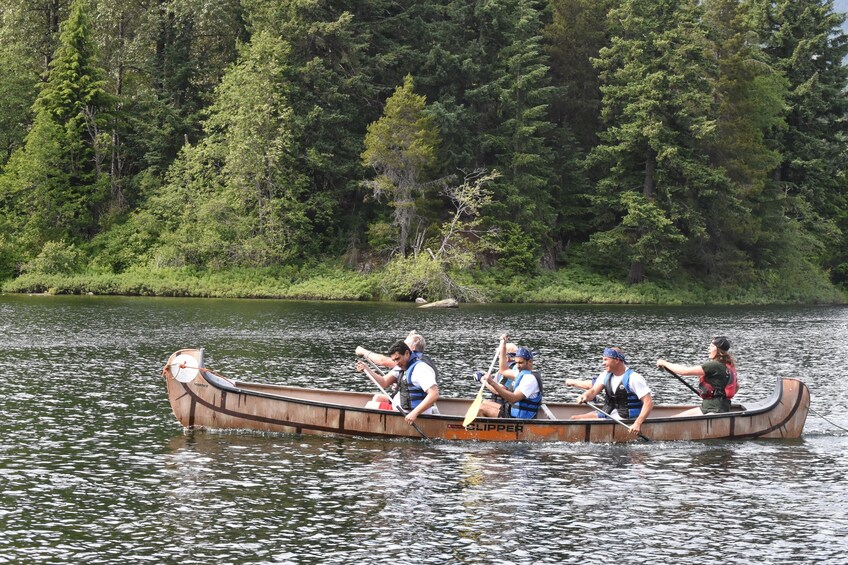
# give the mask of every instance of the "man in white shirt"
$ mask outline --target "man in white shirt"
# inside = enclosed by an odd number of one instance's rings
[[[399,376],[397,381],[399,390],[393,399],[393,405],[400,407],[406,412],[405,420],[411,425],[421,413],[428,414],[433,413],[433,408],[439,396],[438,386],[436,382],[436,371],[420,354],[412,351],[404,341],[398,341],[390,348],[388,355],[402,372]]]
[[[604,349],[603,360],[605,371],[601,373],[593,386],[578,397],[578,403],[583,404],[595,398],[602,390],[606,390],[608,414],[617,420],[628,419],[636,419],[631,427],[631,435],[638,435],[641,431],[641,425],[650,413],[653,407],[652,393],[645,380],[640,374],[627,367],[625,355],[618,346]],[[594,413],[574,417],[574,419],[593,417]]]
[[[501,338],[500,359],[501,357],[500,372],[505,374],[511,371],[510,375],[514,375],[512,386],[506,387],[502,384],[497,382],[488,375],[481,377],[488,389],[502,398],[511,406],[507,417],[525,419],[531,419],[535,417],[542,402],[543,395],[541,378],[538,373],[533,371],[533,353],[525,347],[518,347],[515,356],[516,365],[514,370],[509,369],[507,365],[506,346],[509,336],[505,334]],[[481,406],[481,413],[488,415],[485,406]]]

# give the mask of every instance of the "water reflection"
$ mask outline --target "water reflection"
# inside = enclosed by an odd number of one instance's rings
[[[651,369],[658,356],[697,362],[704,357],[703,335],[731,333],[740,363],[741,402],[757,400],[771,392],[775,376],[801,376],[812,389],[813,409],[845,427],[848,392],[823,360],[844,351],[848,336],[848,310],[829,308],[712,308],[476,306],[453,311],[422,311],[402,305],[320,304],[276,302],[0,296],[0,376],[5,388],[0,403],[0,562],[352,563],[584,563],[590,560],[696,563],[840,562],[848,549],[848,435],[813,415],[799,441],[642,443],[629,445],[489,444],[316,438],[307,436],[233,433],[183,433],[170,412],[159,372],[169,353],[184,346],[206,346],[209,366],[238,379],[370,391],[371,383],[351,370],[352,350],[361,343],[384,348],[413,327],[426,336],[443,372],[442,392],[450,397],[476,394],[470,371],[488,364],[499,334],[507,330],[536,351],[551,399],[569,399],[563,378],[597,373],[600,350],[614,341],[625,348],[636,367],[646,374],[663,402],[692,402],[690,390]]]

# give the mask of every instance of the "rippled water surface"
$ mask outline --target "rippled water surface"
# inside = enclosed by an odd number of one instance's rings
[[[457,310],[418,310],[409,305],[346,304],[86,297],[0,296],[0,563],[365,563],[843,563],[848,552],[848,437],[848,396],[843,365],[848,353],[848,309],[829,307],[737,308],[522,306],[464,306]],[[604,345],[622,346],[632,366],[647,376],[659,403],[694,403],[692,391],[653,368],[657,356],[693,364],[704,360],[709,336],[727,333],[739,361],[740,403],[761,399],[773,389],[775,376],[802,378],[812,390],[812,410],[802,439],[793,441],[635,443],[624,445],[429,443],[226,432],[183,432],[170,411],[160,369],[171,352],[184,347],[206,347],[208,364],[222,374],[243,380],[369,391],[373,385],[352,369],[356,344],[382,351],[413,328],[426,336],[440,368],[442,395],[471,397],[477,389],[470,372],[489,365],[499,335],[506,331],[536,352],[549,400],[574,399],[563,379],[597,373]]]

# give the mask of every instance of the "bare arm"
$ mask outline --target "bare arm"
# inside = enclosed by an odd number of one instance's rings
[[[360,372],[365,372],[377,382],[385,389],[389,387],[396,382],[397,378],[392,375],[383,376],[373,370],[362,362],[360,361],[356,363],[356,370]]]
[[[592,383],[590,379],[581,380],[568,378],[565,382],[566,386],[578,388],[585,390],[589,390],[592,386]]]
[[[379,366],[390,368],[394,368],[396,364],[390,357],[369,350],[362,347],[356,347],[356,355],[361,356]]]
[[[598,379],[595,384],[585,392],[578,397],[577,402],[581,404],[585,403],[595,398],[604,388],[604,384],[602,380]]]
[[[412,424],[420,414],[435,404],[439,397],[439,393],[438,386],[434,384],[427,391],[427,395],[416,408],[409,412],[405,417],[405,421],[410,424]]]
[[[644,421],[649,415],[653,407],[653,400],[651,394],[647,392],[640,400],[642,401],[643,405],[639,415],[631,427],[631,433],[635,435],[641,433],[641,426]]]
[[[686,366],[679,364],[672,363],[664,359],[657,359],[657,366],[661,368],[665,367],[675,373],[682,375],[704,376],[705,374],[702,367],[700,365],[692,366]]]
[[[486,375],[486,384],[487,388],[511,404],[514,404],[525,398],[524,394],[520,392],[514,392],[509,390],[501,384],[496,382]]]
[[[499,353],[499,367],[498,372],[504,377],[509,380],[513,380],[517,377],[518,371],[513,368],[509,368],[509,360],[506,351],[506,347],[509,338],[507,334],[502,334]]]

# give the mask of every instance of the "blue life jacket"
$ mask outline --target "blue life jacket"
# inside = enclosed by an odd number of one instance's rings
[[[514,381],[513,390],[517,390],[522,379],[525,375],[530,374],[535,377],[539,386],[539,392],[534,395],[530,398],[525,398],[516,403],[511,406],[510,414],[512,418],[531,419],[535,417],[542,402],[542,382],[540,376],[536,373],[526,370],[521,370]]]
[[[416,365],[421,362],[431,366],[436,373],[436,370],[429,358],[417,352],[412,352],[410,357],[411,362],[404,373],[398,381],[401,407],[408,411],[413,410],[426,398],[427,392],[412,382],[412,373]]]
[[[643,403],[630,388],[629,383],[630,376],[633,371],[628,368],[624,374],[621,383],[615,391],[612,390],[611,382],[613,376],[611,372],[607,373],[604,378],[604,387],[606,395],[606,400],[605,409],[608,405],[610,412],[617,410],[620,416],[625,419],[633,419],[637,418],[641,411]]]

